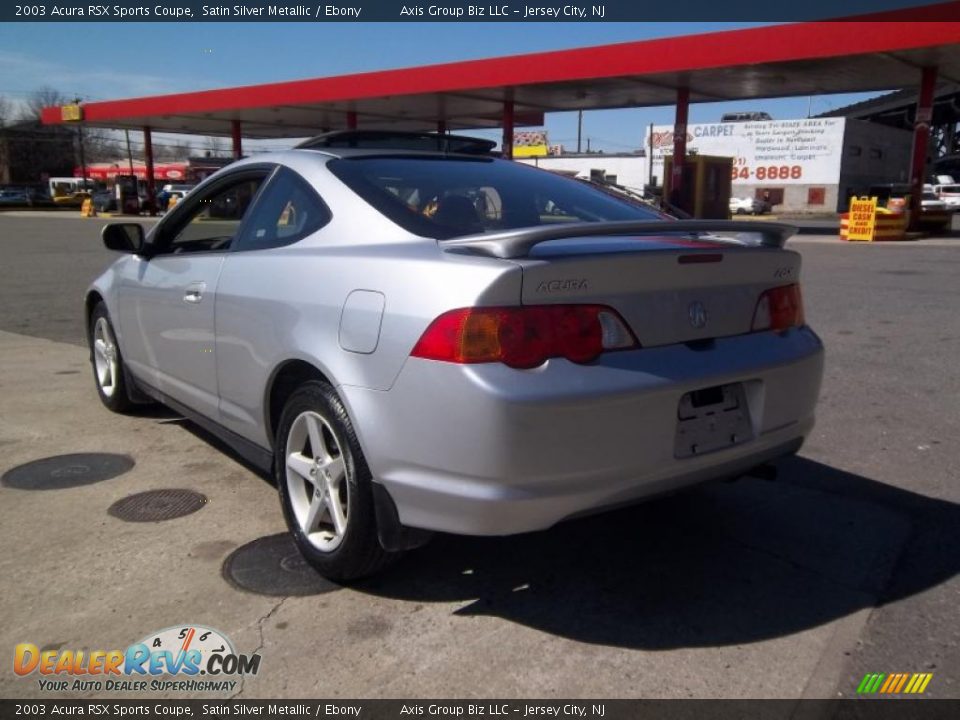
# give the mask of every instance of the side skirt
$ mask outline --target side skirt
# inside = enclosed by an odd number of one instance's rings
[[[158,390],[138,381],[134,381],[137,389],[141,392],[182,415],[222,441],[241,456],[245,460],[264,473],[272,476],[273,464],[273,453],[246,439],[216,422],[192,410]]]

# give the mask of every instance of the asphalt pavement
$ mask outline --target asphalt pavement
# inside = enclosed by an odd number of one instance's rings
[[[831,236],[803,236],[789,245],[803,255],[803,286],[808,321],[825,339],[827,363],[817,426],[799,456],[779,463],[779,477],[714,484],[624,510],[562,524],[550,531],[509,538],[440,537],[375,579],[344,589],[312,575],[288,544],[274,486],[193,425],[159,408],[121,417],[106,412],[96,398],[84,344],[81,307],[84,288],[112,257],[98,242],[102,219],[0,214],[0,471],[0,542],[9,550],[0,557],[0,650],[26,640],[48,648],[120,648],[164,627],[203,623],[227,633],[238,649],[263,655],[261,672],[230,692],[245,697],[851,697],[866,672],[933,672],[925,696],[960,698],[960,552],[960,237],[893,244],[846,244]],[[124,454],[136,462],[132,470],[101,482],[47,490],[10,488],[11,470],[42,457],[88,452]],[[115,502],[143,490],[192,489],[208,499],[198,512],[164,522],[128,523],[106,512]],[[0,697],[43,697],[35,678],[15,677],[8,663],[0,673]]]

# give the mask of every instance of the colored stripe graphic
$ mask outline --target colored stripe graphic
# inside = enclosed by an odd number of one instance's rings
[[[902,673],[899,681],[894,691],[892,692],[900,693],[908,678],[908,674]]]
[[[857,691],[858,693],[871,694],[877,692],[886,675],[882,673],[868,673],[863,679],[858,687]]]
[[[866,673],[855,691],[859,694],[872,694],[876,693],[885,694],[923,694],[933,677],[933,673]]]

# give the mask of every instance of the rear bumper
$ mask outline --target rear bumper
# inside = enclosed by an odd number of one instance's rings
[[[370,469],[396,503],[400,521],[407,526],[461,534],[500,535],[544,529],[568,517],[626,503],[715,478],[739,474],[756,465],[797,450],[812,428],[823,368],[823,347],[813,331],[803,328],[781,335],[762,333],[717,340],[708,348],[695,349],[682,345],[608,354],[589,367],[554,359],[537,369],[520,371],[493,364],[466,366],[410,358],[389,392],[342,386],[340,391],[357,426]],[[707,454],[679,459],[674,456],[678,403],[685,392],[733,382],[743,382],[753,430],[752,440]]]

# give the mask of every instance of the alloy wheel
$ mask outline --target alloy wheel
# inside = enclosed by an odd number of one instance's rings
[[[287,488],[292,508],[298,524],[304,535],[314,547],[325,552],[334,551],[342,542],[348,526],[350,493],[346,467],[340,443],[330,424],[318,412],[306,411],[297,416],[291,425],[287,438],[285,463]]]
[[[115,339],[107,319],[101,316],[95,323],[93,335],[93,349],[95,369],[99,388],[105,397],[110,398],[115,394],[117,388],[119,372],[118,353]]]

